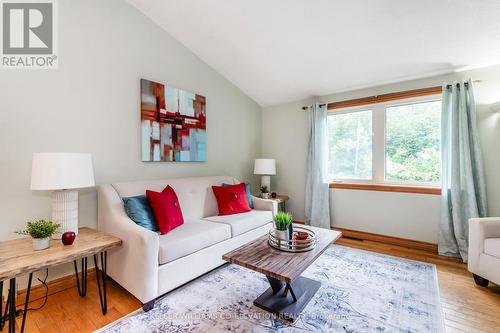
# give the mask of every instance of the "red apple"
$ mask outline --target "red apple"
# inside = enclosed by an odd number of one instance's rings
[[[65,245],[69,245],[73,244],[74,240],[75,240],[76,236],[75,232],[69,231],[64,233],[63,232],[62,239],[62,243]]]

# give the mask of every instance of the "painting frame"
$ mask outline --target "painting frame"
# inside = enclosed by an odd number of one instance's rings
[[[206,97],[196,93],[181,89],[163,83],[144,79],[140,79],[140,90],[141,140],[141,159],[145,162],[207,162],[206,125]]]

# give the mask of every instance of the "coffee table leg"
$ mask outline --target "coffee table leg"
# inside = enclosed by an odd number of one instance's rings
[[[266,276],[267,279],[270,285],[274,295],[278,293],[283,287],[285,284],[285,283],[279,280],[269,276]]]
[[[272,287],[267,290],[254,301],[254,305],[262,309],[274,314],[279,318],[290,322],[294,322],[321,286],[320,282],[304,277],[299,277],[290,284],[281,281],[268,276],[267,278],[271,286]],[[290,297],[288,296],[288,292],[290,292]]]

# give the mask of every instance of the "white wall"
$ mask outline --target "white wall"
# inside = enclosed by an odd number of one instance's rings
[[[0,71],[0,240],[15,238],[14,231],[22,228],[27,220],[38,218],[50,218],[50,193],[29,191],[32,152],[87,152],[93,155],[96,184],[130,180],[155,179],[193,175],[230,175],[245,180],[252,180],[253,160],[261,153],[261,110],[258,105],[128,3],[120,0],[75,0],[59,2],[59,70]],[[139,92],[141,78],[155,80],[207,96],[207,131],[208,163],[141,163]],[[80,191],[80,226],[96,227],[96,189]]]
[[[440,215],[439,196],[429,195],[349,190],[337,190],[331,190],[331,199],[332,225],[352,229],[436,243]],[[500,163],[498,148],[500,141],[500,114],[494,113],[490,108],[490,104],[500,101],[500,65],[470,71],[393,84],[319,97],[314,99],[325,103],[406,90],[422,88],[439,85],[445,82],[471,77],[475,80],[483,81],[474,85],[476,100],[478,107],[478,125],[480,133],[486,177],[489,211],[489,216],[500,216],[500,174],[497,170]],[[297,220],[304,220],[305,161],[307,156],[307,113],[300,108],[310,103],[310,99],[287,104],[263,108],[263,156],[277,158],[278,168],[278,175],[273,178],[275,188],[278,192],[289,194],[291,198],[289,207]]]
[[[435,243],[437,242],[438,225],[440,213],[440,197],[435,195],[370,191],[363,191],[336,189],[330,191],[330,205],[332,214],[331,218],[332,224],[337,227],[405,238]]]

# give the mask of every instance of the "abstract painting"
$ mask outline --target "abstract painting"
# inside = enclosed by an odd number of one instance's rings
[[[197,162],[206,160],[206,97],[194,93],[168,86],[164,84],[142,79],[141,84],[141,116],[142,138],[142,161],[192,161]]]

